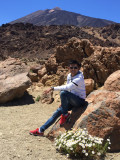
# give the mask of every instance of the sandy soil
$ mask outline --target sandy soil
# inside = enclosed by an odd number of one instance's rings
[[[55,159],[64,160],[68,158],[66,156],[61,154],[56,151],[54,143],[49,140],[45,137],[41,137],[29,135],[29,130],[31,130],[35,129],[44,123],[52,114],[56,109],[59,104],[54,102],[51,104],[42,104],[39,102],[35,102],[34,104],[32,97],[27,95],[24,96],[24,97],[19,100],[16,100],[12,102],[0,106],[0,160],[45,160],[57,160]],[[114,154],[108,153],[110,154],[107,154],[106,160],[120,160],[120,153],[116,153]],[[46,130],[45,135],[49,132],[50,128]],[[39,93],[36,93],[35,98],[36,96]]]

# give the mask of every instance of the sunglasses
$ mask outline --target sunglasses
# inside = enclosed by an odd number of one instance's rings
[[[78,67],[70,67],[70,69],[78,69]]]

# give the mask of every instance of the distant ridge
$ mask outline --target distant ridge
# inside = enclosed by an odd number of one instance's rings
[[[62,11],[59,7],[55,7],[57,8],[43,10],[39,10],[28,15],[11,22],[10,23],[10,24],[19,23],[30,23],[34,25],[40,26],[41,25],[45,26],[46,25],[72,25],[82,27],[86,26],[95,27],[103,27],[112,24],[116,23],[115,22],[103,19],[95,18],[86,16],[72,12],[67,11],[63,10]]]

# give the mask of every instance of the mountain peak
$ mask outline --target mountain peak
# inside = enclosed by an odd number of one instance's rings
[[[31,23],[38,26],[43,25],[72,25],[81,27],[86,26],[98,27],[102,27],[107,25],[115,23],[115,22],[110,21],[102,19],[95,18],[86,16],[76,13],[63,10],[60,9],[62,8],[56,7],[52,9],[41,10],[30,14],[26,16],[11,22],[10,22],[11,24],[18,23]]]
[[[54,7],[56,8],[53,8],[53,10],[60,10],[62,9],[58,7]]]
[[[54,8],[49,10],[49,13],[53,12],[57,10],[61,10],[61,8],[57,7]]]

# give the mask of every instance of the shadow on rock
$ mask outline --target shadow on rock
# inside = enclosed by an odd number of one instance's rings
[[[53,139],[66,131],[71,130],[73,127],[75,123],[80,117],[84,112],[86,109],[88,105],[88,102],[86,101],[84,106],[79,108],[74,108],[73,107],[72,112],[70,116],[63,125],[60,125],[59,122],[60,119],[58,119],[58,120],[54,125],[50,131],[47,136],[48,139],[53,140],[55,140]]]
[[[0,107],[4,107],[13,106],[18,106],[27,105],[35,103],[35,102],[32,95],[29,95],[27,91],[26,91],[22,97],[18,99],[18,98],[15,99],[9,102],[8,102],[1,104],[0,103]]]

